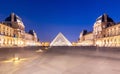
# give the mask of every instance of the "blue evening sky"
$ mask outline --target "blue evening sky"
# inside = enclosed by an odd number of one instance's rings
[[[73,41],[77,41],[78,38],[80,33],[83,29],[87,29],[88,31],[92,31],[94,22],[95,22],[97,17],[98,17],[104,13],[106,13],[111,17],[112,17],[115,22],[119,22],[120,20],[120,0],[0,0],[0,21],[3,21],[9,14],[13,12],[17,14],[17,15],[21,17],[24,23],[26,31],[27,31],[30,29],[34,29],[36,32],[40,41],[52,41],[56,35],[60,32],[62,32],[71,42]]]

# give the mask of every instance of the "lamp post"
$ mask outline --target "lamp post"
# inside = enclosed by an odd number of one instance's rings
[[[96,52],[99,52],[99,43],[97,41],[96,46]]]
[[[14,54],[13,59],[14,62],[18,62],[20,59],[18,55],[19,54]]]

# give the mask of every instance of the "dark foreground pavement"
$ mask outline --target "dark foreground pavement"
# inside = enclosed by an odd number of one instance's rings
[[[25,48],[7,49],[0,49],[0,74],[120,74],[120,49],[118,48],[106,48],[88,47],[53,47],[47,49],[49,50],[42,52],[35,52],[39,49],[46,49],[44,48],[37,47],[37,48],[32,47],[30,48]],[[21,58],[19,62],[8,61],[9,59],[14,57],[14,53],[15,54]],[[21,60],[22,59],[24,60]]]

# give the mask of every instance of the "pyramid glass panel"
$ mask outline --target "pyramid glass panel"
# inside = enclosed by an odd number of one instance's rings
[[[72,46],[71,42],[67,40],[67,38],[61,33],[59,33],[51,43],[50,46]]]

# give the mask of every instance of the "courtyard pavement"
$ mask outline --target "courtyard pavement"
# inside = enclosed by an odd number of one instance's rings
[[[36,48],[32,47],[33,48],[26,48],[4,49],[0,49],[0,74],[120,74],[120,53],[119,48],[105,48],[87,47],[57,47],[39,48],[40,47]],[[20,59],[16,62],[10,59],[14,58],[15,57],[19,57]],[[39,50],[41,51],[39,52],[35,52]],[[41,52],[42,51],[44,52]]]

